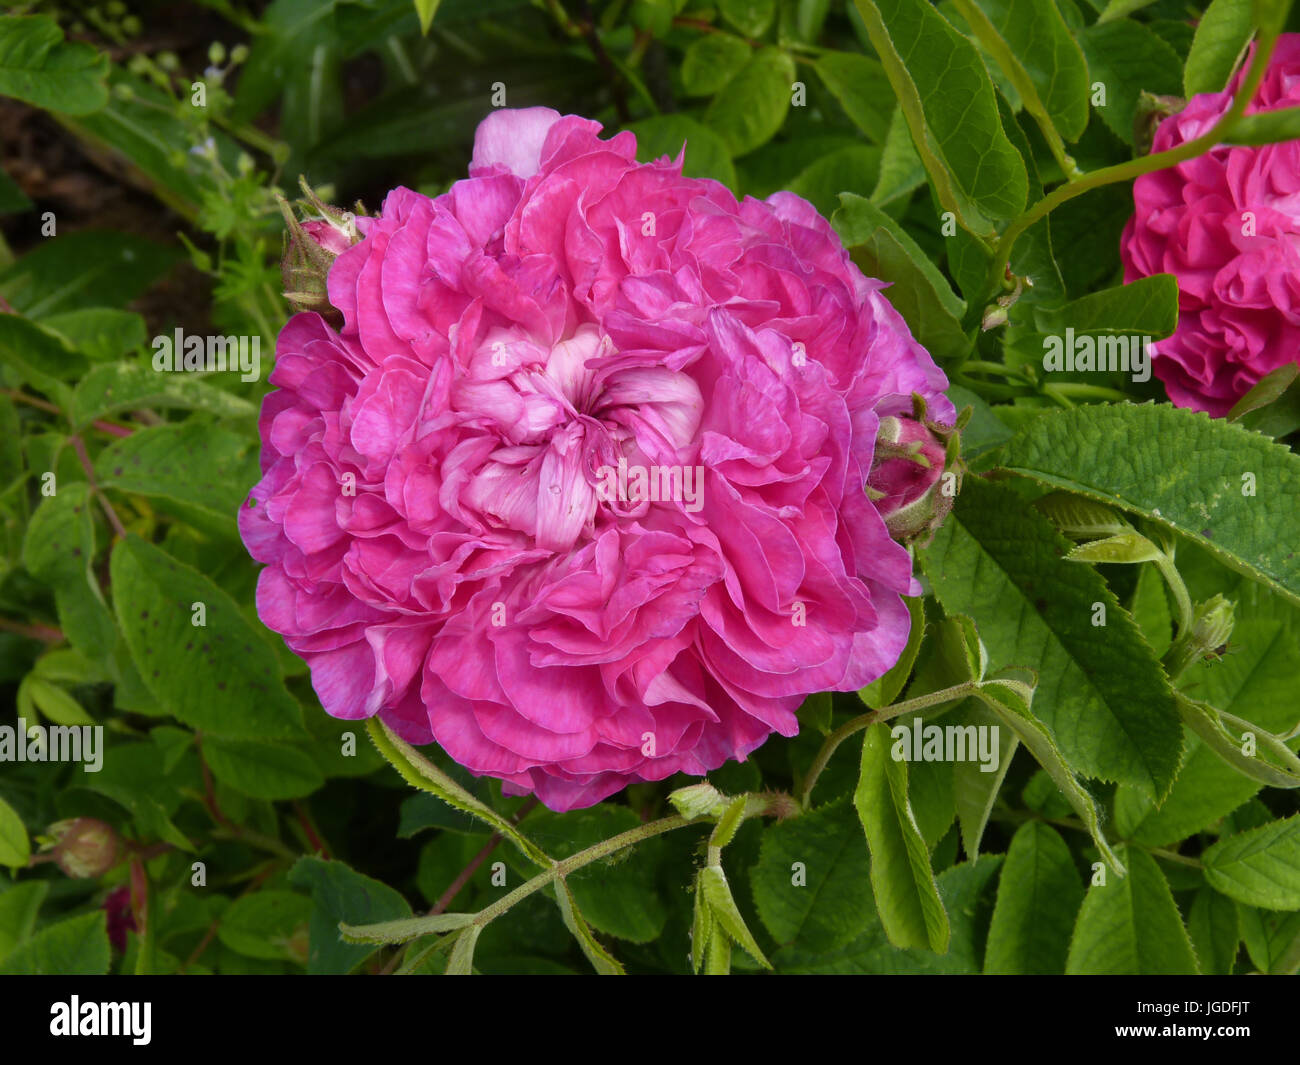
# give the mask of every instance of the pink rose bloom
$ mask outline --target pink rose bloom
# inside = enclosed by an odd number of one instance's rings
[[[860,689],[896,662],[910,626],[900,594],[918,594],[910,560],[865,492],[880,418],[909,413],[919,392],[935,420],[954,420],[943,376],[872,281],[854,266],[827,222],[804,200],[787,193],[739,202],[721,183],[682,177],[680,159],[638,164],[631,132],[600,140],[598,123],[540,108],[492,113],[479,127],[469,177],[435,200],[399,187],[330,268],[327,295],[345,322],[337,333],[315,312],[295,315],[282,330],[261,420],[263,478],[240,515],[243,540],[263,569],[256,598],[260,615],[306,662],[325,711],[353,721],[376,714],[412,744],[437,743],[471,773],[501,778],[508,794],[534,793],[556,811],[591,805],[634,781],[703,773],[753,752],[772,732],[797,733],[796,709],[810,692]]]
[[[1174,403],[1221,416],[1266,373],[1300,358],[1300,140],[1258,147],[1221,147],[1175,167],[1138,177],[1134,187],[1136,211],[1123,233],[1121,249],[1126,281],[1163,272],[1176,275],[1180,291],[1179,325],[1173,336],[1157,343],[1153,367]],[[1224,92],[1196,95],[1181,112],[1164,120],[1157,130],[1152,151],[1167,150],[1207,132],[1228,108],[1244,74],[1244,65]],[[1282,35],[1249,113],[1300,105],[1300,34]]]

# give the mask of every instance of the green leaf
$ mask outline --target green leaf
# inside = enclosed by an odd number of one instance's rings
[[[814,693],[807,697],[796,713],[802,730],[806,727],[814,729],[824,736],[830,734],[833,718],[833,697],[831,692]]]
[[[759,861],[750,874],[751,886],[759,916],[776,941],[812,951],[834,950],[855,939],[868,924],[873,910],[869,877],[869,857],[858,820],[848,802],[837,802],[764,828]]]
[[[214,737],[262,741],[303,737],[300,707],[284,687],[274,652],[245,618],[232,598],[206,577],[132,534],[113,549],[110,566],[115,611],[133,661],[146,687],[177,719]],[[194,626],[195,604],[204,604],[206,626]]]
[[[1123,786],[1117,789],[1115,800],[1116,829],[1122,836],[1148,846],[1167,846],[1210,826],[1244,803],[1260,790],[1261,783],[1242,774],[1194,736],[1189,735],[1183,764],[1169,794],[1159,807],[1133,789]]]
[[[300,798],[310,794],[324,785],[324,777],[308,755],[296,748],[259,741],[240,741],[210,737],[205,740],[203,748],[204,757],[216,778],[236,790],[253,798],[272,800]]]
[[[1105,124],[1127,144],[1133,144],[1138,101],[1143,90],[1158,95],[1178,95],[1182,85],[1182,63],[1175,50],[1147,27],[1130,19],[1116,19],[1084,28],[1074,35],[1084,53],[1093,86],[1102,85],[1105,89],[1105,103],[1095,108]]]
[[[1300,376],[1300,364],[1287,363],[1271,371],[1262,378],[1235,403],[1226,416],[1227,420],[1234,421],[1241,419],[1244,415],[1264,408],[1282,398]]]
[[[903,598],[908,610],[910,627],[907,642],[895,665],[886,673],[859,692],[859,696],[869,708],[876,709],[889,705],[898,697],[910,676],[925,633],[924,597]]]
[[[890,757],[890,730],[882,725],[872,725],[865,731],[860,778],[854,794],[854,805],[864,828],[871,856],[870,875],[877,911],[890,941],[900,948],[925,948],[942,954],[949,946],[950,924],[935,882],[928,851],[908,801],[908,764]]]
[[[108,70],[108,57],[86,43],[65,41],[56,19],[47,15],[0,16],[0,95],[14,97],[41,109],[77,115],[96,111],[108,101],[104,83]]]
[[[1300,910],[1300,814],[1221,839],[1201,855],[1207,883],[1216,890],[1240,902],[1273,910]]]
[[[471,924],[457,935],[445,972],[446,975],[471,975],[473,971],[473,957],[474,949],[482,929],[479,925]]]
[[[40,323],[42,327],[60,335],[70,347],[94,360],[116,360],[145,344],[145,321],[138,313],[101,307],[91,307],[42,316]]]
[[[1137,513],[1196,542],[1229,567],[1268,585],[1300,604],[1300,553],[1290,549],[1300,540],[1300,520],[1293,502],[1300,494],[1300,456],[1262,436],[1196,411],[1164,405],[1088,405],[1036,418],[998,452],[1000,466],[1052,487],[1067,490]],[[1242,475],[1253,474],[1254,486]],[[1255,495],[1242,494],[1253,486]]]
[[[1007,724],[1043,768],[1052,781],[1086,826],[1101,854],[1118,874],[1123,875],[1124,869],[1118,858],[1108,845],[1100,827],[1100,819],[1093,797],[1079,783],[1062,757],[1051,735],[1031,713],[1029,706],[1030,689],[1014,680],[991,680],[980,686],[979,698]]]
[[[1237,904],[1208,887],[1202,887],[1193,899],[1187,922],[1188,932],[1199,962],[1201,972],[1207,975],[1230,975],[1238,950],[1241,938]]]
[[[63,485],[56,495],[44,499],[33,514],[23,546],[23,563],[31,574],[52,587],[62,629],[72,643],[89,654],[99,655],[116,640],[113,621],[93,568],[95,553],[94,506],[86,482]]]
[[[182,802],[180,788],[196,786],[197,763],[175,765],[168,771],[161,767],[162,758],[156,745],[148,741],[114,745],[100,771],[81,775],[76,786],[108,797],[130,812],[137,834],[146,839],[158,838],[182,850],[191,851],[195,848],[170,820]]]
[[[928,949],[899,950],[889,940],[878,918],[873,914],[865,932],[851,943],[836,951],[816,953],[789,947],[775,953],[774,962],[781,973],[860,973],[891,974],[980,973],[985,938],[994,906],[994,882],[1004,857],[997,855],[984,857],[949,868],[937,876],[939,895],[951,918],[951,938],[948,952],[939,956]]]
[[[906,119],[901,108],[895,106],[884,141],[877,183],[870,197],[873,203],[882,207],[909,195],[926,182],[926,169],[913,144]]]
[[[694,893],[692,923],[690,936],[692,971],[698,974],[713,958],[710,948],[714,946],[712,942],[715,931],[714,921],[701,884],[697,881]]]
[[[789,181],[788,190],[808,200],[823,215],[829,217],[838,209],[842,192],[869,196],[875,183],[881,154],[878,148],[858,144],[848,146],[817,156],[812,163]]]
[[[783,125],[790,104],[795,73],[793,60],[782,50],[770,46],[759,50],[715,96],[704,116],[705,123],[716,131],[732,156],[741,156],[767,143]]]
[[[101,485],[150,497],[164,509],[172,510],[208,530],[232,536],[236,533],[237,514],[259,476],[257,436],[237,432],[192,419],[181,423],[152,426],[134,431],[131,436],[114,441],[95,460],[96,475]]]
[[[0,975],[105,975],[109,968],[111,957],[104,910],[96,910],[47,926],[30,939],[16,947],[0,966]]]
[[[49,881],[29,881],[10,886],[0,894],[0,964],[4,961],[17,945],[25,941],[34,929],[38,912],[50,889]]]
[[[427,36],[429,28],[432,24],[442,0],[414,0],[414,4],[420,23],[421,33]]]
[[[718,929],[724,931],[732,940],[766,968],[771,966],[747,927],[734,900],[724,872],[719,866],[706,866],[700,870],[697,891],[702,892],[714,926],[712,938],[718,935]]]
[[[1261,973],[1294,975],[1300,965],[1300,912],[1269,912],[1236,903],[1241,938],[1246,947],[1251,961]]]
[[[956,815],[960,824],[962,844],[967,855],[977,856],[985,828],[1001,787],[1019,745],[1019,739],[1014,730],[998,728],[996,734],[998,746],[997,770],[987,773],[979,761],[956,762],[953,766],[953,796]],[[973,699],[968,699],[945,716],[948,723],[960,726],[971,725],[988,727],[997,725],[999,719]]]
[[[29,841],[25,826],[16,811],[0,797],[0,865],[5,865],[15,869],[25,867],[31,853]]]
[[[313,908],[311,900],[304,895],[280,890],[261,890],[236,898],[223,912],[216,932],[220,941],[235,952],[254,958],[305,962],[306,935]]]
[[[1075,546],[1066,556],[1068,561],[1097,564],[1137,564],[1154,561],[1162,557],[1163,552],[1144,536],[1134,532],[1129,532],[1107,537]]]
[[[962,386],[950,385],[946,393],[959,412],[967,408],[971,409],[971,416],[961,433],[962,456],[968,460],[1012,437],[1012,431],[1000,418],[998,412],[974,392]]]
[[[1081,908],[1072,939],[1066,969],[1067,974],[1127,974],[1147,976],[1197,973],[1197,965],[1188,936],[1163,873],[1152,857],[1135,847],[1124,853],[1129,871],[1125,877],[1109,876],[1091,886]]]
[[[1172,274],[1155,274],[1130,283],[1091,293],[1055,309],[1039,311],[1036,317],[1039,332],[1063,334],[1068,326],[1077,335],[1138,335],[1157,338],[1167,337],[1176,330],[1178,319],[1178,281]]]
[[[957,7],[1019,93],[1026,109],[1037,117],[1047,118],[1066,141],[1077,141],[1088,122],[1089,81],[1086,60],[1057,9],[1056,0],[957,0]]]
[[[736,174],[727,146],[714,130],[683,115],[662,115],[645,119],[626,127],[637,135],[639,160],[646,162],[667,156],[674,160],[685,145],[683,172],[687,176],[714,179],[734,189],[736,185]]]
[[[745,36],[751,38],[757,38],[763,35],[771,23],[776,11],[776,0],[719,0],[719,8],[724,19]]]
[[[891,283],[883,293],[903,317],[919,342],[939,358],[964,356],[971,349],[971,342],[960,326],[966,306],[955,294],[938,269],[900,226],[870,201],[859,196],[846,194],[840,197],[842,206],[832,216],[832,225],[857,264],[866,275]]]
[[[1055,829],[1041,822],[1027,822],[1015,832],[1003,867],[984,959],[984,973],[1052,975],[1064,972],[1071,934],[1085,890],[1070,850]]]
[[[746,42],[730,34],[718,32],[703,34],[688,46],[683,56],[680,72],[684,91],[689,96],[711,96],[722,88],[734,77],[750,58],[751,48]]]
[[[134,235],[109,231],[82,230],[43,241],[16,261],[0,269],[0,292],[20,313],[37,319],[63,312],[87,308],[125,306],[141,294],[180,258],[180,252]]]
[[[573,893],[566,881],[562,880],[556,886],[556,899],[565,925],[578,941],[583,952],[599,975],[626,975],[622,966],[596,939],[578,907]]]
[[[172,408],[204,411],[229,418],[251,418],[256,416],[256,407],[247,400],[229,393],[196,377],[155,372],[141,365],[113,362],[95,367],[80,380],[74,392],[72,410],[74,428],[79,428],[94,420],[124,410],[140,408]]]
[[[1140,571],[1129,610],[1156,657],[1162,657],[1171,646],[1173,622],[1163,577],[1156,567],[1143,567]]]
[[[95,721],[67,691],[34,675],[29,675],[21,684],[43,717],[54,724],[66,726],[81,726],[94,725]]]
[[[1126,16],[1151,5],[1156,0],[1109,0],[1096,22],[1102,23]],[[1090,4],[1094,0],[1089,0]]]
[[[944,210],[953,211],[962,227],[981,237],[993,236],[993,221],[1012,219],[1025,208],[1028,177],[1023,159],[1009,141],[1001,125],[994,89],[976,47],[958,32],[925,0],[854,0],[902,108],[915,145]]]
[[[1253,0],[1213,0],[1201,15],[1183,73],[1183,93],[1188,97],[1201,93],[1217,93],[1225,88],[1254,31]]]
[[[884,144],[895,107],[889,80],[882,65],[875,59],[854,53],[824,52],[814,60],[813,66],[831,94],[838,100],[848,118],[875,144]]]
[[[309,974],[345,974],[352,970],[378,948],[374,945],[360,945],[343,942],[339,930],[339,924],[360,925],[412,916],[408,903],[392,888],[359,873],[340,861],[329,861],[314,857],[302,857],[289,872],[289,882],[294,886],[310,891],[313,904],[309,933],[310,939],[307,968]]]
[[[87,366],[84,357],[66,347],[60,338],[32,322],[15,314],[2,314],[0,318],[0,362],[12,368],[19,377],[34,388],[44,393],[59,406],[66,409],[70,402],[71,391],[63,381],[86,372]]]
[[[1062,557],[1071,547],[1041,514],[1007,488],[968,477],[951,516],[919,556],[937,597],[949,613],[964,613],[979,620],[981,638],[996,665],[1032,668],[1039,676],[1033,713],[1047,725],[1067,762],[1088,776],[1131,783],[1153,797],[1167,793],[1178,765],[1181,730],[1169,683],[1131,620],[1095,569],[1066,562]],[[1105,608],[1105,625],[1093,625],[1099,603]]]

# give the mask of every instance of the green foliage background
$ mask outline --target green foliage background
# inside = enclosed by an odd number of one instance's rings
[[[1048,334],[1169,336],[1177,322],[1176,278],[1121,285],[1117,243],[1149,145],[1153,98],[1222,89],[1250,40],[1300,28],[1288,3],[1244,0],[538,0],[210,0],[190,5],[23,5],[0,20],[0,94],[12,114],[28,109],[97,176],[165,215],[168,242],[113,224],[70,229],[18,180],[0,171],[0,296],[13,311],[0,316],[0,686],[27,722],[104,725],[108,746],[101,773],[41,762],[0,766],[0,972],[603,972],[1294,973],[1300,966],[1300,722],[1299,395],[1292,368],[1264,382],[1228,421],[1170,407],[1154,381],[1037,370]],[[464,173],[476,122],[499,103],[573,111],[637,133],[643,160],[686,149],[685,170],[757,198],[788,188],[817,205],[947,371],[969,419],[962,434],[965,479],[952,516],[916,556],[927,594],[913,603],[914,638],[897,669],[861,693],[809,698],[800,734],[695,782],[640,785],[591,809],[558,816],[464,773],[440,755],[322,713],[300,662],[255,616],[255,569],[236,536],[235,514],[258,475],[256,414],[265,383],[152,372],[149,338],[175,329],[260,337],[266,364],[287,311],[277,269],[283,224],[274,198],[304,176],[328,200],[371,207],[397,183],[435,196]],[[912,718],[1001,728],[1001,767],[892,759],[889,726]],[[107,872],[75,879],[56,867],[50,825],[73,816],[103,820],[124,842]],[[1212,139],[1267,143],[1295,134],[1292,112],[1227,124]],[[124,952],[110,946],[105,905],[129,884],[134,924]],[[197,299],[158,301],[177,270],[202,280]]]

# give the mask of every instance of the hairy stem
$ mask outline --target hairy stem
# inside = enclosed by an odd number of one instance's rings
[[[916,710],[924,709],[959,700],[978,693],[979,685],[970,681],[955,686],[868,712],[849,721],[828,736],[807,774],[800,793],[800,807],[807,809],[814,785],[836,750],[845,739],[875,723],[888,720]]]

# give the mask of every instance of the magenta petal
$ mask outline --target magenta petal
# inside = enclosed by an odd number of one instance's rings
[[[240,536],[259,563],[258,614],[306,663],[325,712],[346,720],[375,715],[412,744],[437,743],[462,767],[562,811],[598,803],[633,782],[702,774],[749,755],[772,734],[794,735],[799,704],[812,692],[860,689],[897,661],[911,622],[900,595],[918,593],[910,555],[885,521],[928,497],[942,464],[941,435],[954,416],[943,374],[809,202],[787,193],[739,202],[719,183],[682,176],[680,159],[638,165],[631,133],[603,138],[598,122],[537,108],[492,111],[477,130],[469,177],[435,199],[398,187],[376,215],[356,219],[361,241],[338,249],[326,286],[343,323],[337,333],[320,314],[296,314],[279,334],[271,393],[259,417],[262,477],[239,514]],[[1193,226],[1174,225],[1161,235],[1200,261],[1196,298],[1234,300],[1251,313],[1288,303],[1300,290],[1267,259],[1245,259],[1230,271],[1212,269],[1219,246],[1215,222],[1231,215],[1237,194],[1265,195],[1251,167],[1211,165],[1197,179],[1223,184]],[[1233,320],[1210,320],[1242,374],[1270,355],[1254,330]],[[1208,346],[1192,342],[1179,388],[1230,390],[1211,376]],[[1170,251],[1153,239],[1136,243],[1130,261],[1163,270]],[[928,426],[909,422],[916,392],[926,401]],[[1300,314],[1278,336],[1294,350]],[[1157,202],[1177,187],[1157,184],[1141,193]],[[928,465],[914,463],[909,444],[919,442]],[[1280,228],[1281,208],[1260,218]],[[1282,183],[1300,197],[1300,178]]]
[[[539,171],[543,145],[551,128],[561,117],[558,112],[544,106],[522,109],[504,109],[491,111],[476,130],[471,166],[471,172],[498,166],[521,178],[531,177]]]

